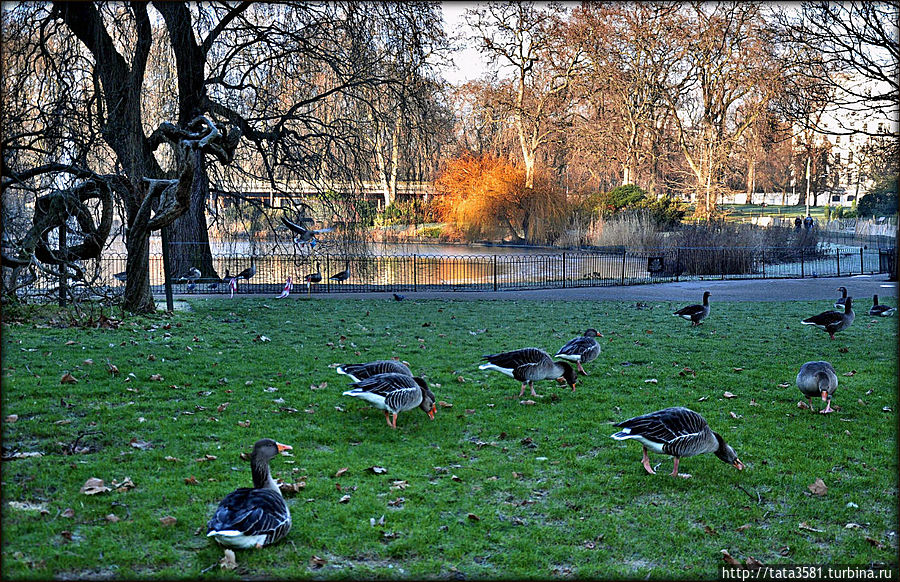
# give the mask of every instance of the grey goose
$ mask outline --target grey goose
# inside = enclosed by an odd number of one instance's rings
[[[614,425],[623,429],[610,436],[617,440],[635,439],[643,445],[642,465],[649,474],[656,474],[649,463],[648,448],[656,453],[668,454],[674,457],[674,468],[671,476],[679,476],[678,469],[680,458],[712,452],[721,460],[740,470],[744,468],[734,451],[719,434],[712,431],[707,422],[701,415],[685,407],[673,407],[628,419]],[[687,473],[681,477],[691,477]]]
[[[583,336],[574,338],[567,342],[555,355],[555,357],[576,363],[578,371],[584,375],[588,375],[582,365],[592,361],[597,358],[601,350],[599,343],[595,339],[598,335],[597,329],[589,328],[584,332]]]
[[[224,546],[241,549],[258,548],[275,543],[287,535],[291,527],[291,518],[289,510],[278,486],[271,475],[269,464],[271,459],[281,452],[293,448],[270,439],[261,439],[255,443],[250,459],[253,484],[253,488],[240,488],[227,495],[220,503],[207,525],[207,537],[211,537]]]
[[[806,396],[809,404],[810,410],[813,411],[811,398],[821,396],[823,401],[827,403],[825,408],[820,413],[827,414],[834,411],[830,406],[832,396],[838,385],[837,375],[832,365],[825,361],[811,361],[803,364],[798,373],[796,379],[797,388]]]
[[[837,300],[836,300],[834,304],[834,308],[838,310],[844,310],[845,306],[847,300],[848,292],[846,287],[841,286],[836,289],[841,292],[841,297]]]
[[[712,294],[708,291],[705,291],[703,295],[702,304],[695,304],[684,307],[674,312],[673,315],[676,316],[681,317],[691,322],[691,326],[697,326],[710,314],[709,296]]]
[[[805,325],[813,325],[827,332],[832,340],[834,339],[834,334],[848,328],[854,321],[855,315],[852,309],[852,297],[848,296],[845,303],[844,312],[829,310],[803,320],[800,322]]]
[[[420,407],[433,421],[436,410],[436,397],[422,378],[404,374],[388,373],[374,375],[353,384],[353,388],[342,393],[343,395],[359,398],[384,411],[388,425],[395,430],[398,413]]]
[[[874,316],[879,316],[884,317],[891,316],[895,312],[895,308],[885,305],[879,304],[878,296],[876,293],[873,297],[873,305],[868,312],[869,315]]]
[[[523,396],[526,385],[530,387],[532,396],[539,396],[535,391],[533,383],[537,381],[554,379],[558,381],[565,381],[574,391],[576,386],[577,378],[575,371],[568,362],[554,362],[548,353],[538,348],[530,347],[516,350],[488,355],[481,357],[489,363],[479,365],[479,369],[497,371],[522,382],[519,397]]]
[[[378,360],[359,364],[348,364],[339,366],[335,369],[338,374],[347,375],[353,382],[359,382],[372,376],[379,374],[390,373],[403,374],[412,377],[413,375],[408,366],[401,362],[396,360]]]

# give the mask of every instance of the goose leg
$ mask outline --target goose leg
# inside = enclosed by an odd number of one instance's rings
[[[577,368],[580,373],[584,375],[588,375],[588,374],[584,369],[580,361],[576,361],[577,363]]]
[[[521,386],[521,388],[519,396],[520,398],[524,395],[526,384],[524,381]]]
[[[393,425],[391,424],[391,420],[389,412],[386,410],[385,409],[384,413],[388,426],[391,426],[393,429]]]
[[[397,413],[394,413],[393,416],[393,421],[392,425],[391,425],[393,429],[396,429]]]
[[[655,472],[650,465],[647,448],[646,446],[643,446],[643,451],[642,464],[647,472],[650,474],[655,474]]]
[[[532,396],[536,397],[541,398],[542,396],[536,393],[532,383],[530,383],[531,393]]]
[[[823,410],[819,412],[822,414],[827,414],[835,411],[830,407],[830,400],[828,400],[827,403],[826,408]]]
[[[693,477],[689,474],[684,474],[686,473],[678,474],[678,467],[680,460],[680,458],[676,456],[674,459],[674,467],[671,476],[676,477],[689,478]]]

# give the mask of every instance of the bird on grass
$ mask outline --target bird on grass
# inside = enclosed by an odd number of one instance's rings
[[[320,264],[317,260],[316,265],[316,272],[314,273],[307,274],[304,278],[307,284],[308,290],[311,284],[316,284],[321,282],[323,278],[321,274]]]
[[[219,504],[214,514],[207,524],[207,537],[211,537],[224,546],[241,549],[258,548],[275,543],[283,538],[291,529],[291,515],[280,490],[272,476],[269,464],[271,459],[292,447],[267,438],[256,441],[250,460],[253,488],[240,488],[227,495]]]
[[[834,411],[830,406],[832,396],[838,385],[837,375],[832,365],[825,361],[811,361],[803,364],[796,378],[797,387],[807,398],[810,410],[813,411],[811,398],[821,395],[823,401],[827,403],[825,408],[820,413],[827,414]]]
[[[883,305],[879,304],[878,296],[876,293],[873,297],[873,305],[867,313],[871,316],[875,316],[886,317],[891,316],[895,312],[895,308],[887,305]]]
[[[228,268],[225,268],[225,276],[209,284],[207,288],[211,290],[217,290],[220,284],[227,282],[231,279],[230,273]]]
[[[535,381],[555,379],[559,382],[565,382],[575,391],[577,379],[575,371],[568,362],[555,362],[548,353],[538,348],[530,347],[516,350],[488,355],[481,357],[489,363],[479,365],[480,370],[492,370],[502,373],[522,382],[519,397],[523,397],[526,385],[530,387],[532,396],[541,397],[535,391],[533,384]]]
[[[339,374],[346,375],[354,382],[359,382],[372,376],[387,373],[404,374],[412,377],[413,375],[408,366],[402,362],[395,360],[377,360],[375,361],[358,364],[349,364],[338,366],[335,371]]]
[[[847,299],[848,293],[847,287],[841,286],[837,288],[841,293],[841,297],[837,300],[836,300],[834,304],[834,308],[838,310],[844,310]]]
[[[397,416],[399,412],[420,408],[433,420],[436,409],[436,397],[422,378],[404,374],[390,373],[383,373],[374,375],[352,384],[353,389],[343,392],[343,395],[359,398],[384,411],[385,418],[388,424],[392,429],[396,429]]]
[[[668,454],[674,457],[674,467],[671,476],[691,477],[691,475],[678,472],[680,458],[713,452],[721,460],[742,471],[744,467],[733,450],[718,433],[712,431],[707,422],[700,414],[683,407],[671,407],[616,423],[622,430],[613,434],[611,438],[618,440],[634,439],[641,443],[643,448],[642,464],[648,474],[656,474],[649,462],[648,449],[656,453]]]
[[[393,294],[393,299],[396,301],[402,301],[405,299],[405,295],[394,293]]]
[[[555,357],[575,362],[580,373],[584,375],[588,375],[582,365],[592,361],[597,358],[601,350],[599,343],[595,339],[598,335],[597,329],[588,328],[582,336],[574,338],[569,341],[556,353]]]
[[[709,296],[712,294],[708,291],[704,291],[702,304],[696,304],[687,306],[680,309],[673,313],[674,316],[682,317],[687,320],[691,321],[691,327],[697,326],[710,314]]]
[[[813,325],[827,332],[832,340],[834,340],[834,334],[848,328],[854,321],[855,315],[852,309],[852,296],[847,296],[843,312],[829,310],[803,320],[800,322],[805,325]]]
[[[235,280],[239,279],[243,279],[248,280],[254,276],[257,271],[255,263],[255,259],[251,256],[251,265],[247,268],[238,273],[234,278]]]

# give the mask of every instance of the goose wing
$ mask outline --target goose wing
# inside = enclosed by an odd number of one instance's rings
[[[684,439],[700,433],[708,426],[705,420],[697,413],[682,407],[674,407],[635,417],[614,425],[628,430],[627,435],[632,436],[640,436],[650,441],[666,445],[679,442]]]
[[[702,314],[704,311],[704,306],[699,304],[689,305],[680,309],[673,314],[675,315],[685,317]]]
[[[379,395],[386,398],[396,391],[401,390],[407,390],[420,391],[419,386],[411,375],[394,373],[383,373],[371,376],[353,384],[354,391],[366,392]]]
[[[291,520],[288,508],[280,492],[269,489],[240,488],[225,497],[208,523],[208,532],[238,532],[230,535],[256,536],[266,535],[265,544],[273,543],[288,533],[291,526]]]
[[[347,375],[356,380],[357,382],[375,375],[387,373],[394,373],[412,376],[410,369],[404,364],[398,361],[392,360],[378,360],[376,361],[359,364],[352,364],[341,366],[336,369],[337,373]]]
[[[826,327],[840,324],[843,320],[844,314],[833,310],[829,310],[802,320],[803,324],[813,325],[821,327]]]
[[[538,348],[523,348],[517,350],[487,355],[482,358],[496,366],[513,370],[522,366],[527,366],[541,363],[547,361],[552,361],[549,355],[544,351]]]
[[[586,363],[596,358],[600,352],[600,346],[592,337],[582,336],[573,339],[566,343],[556,354],[557,357],[564,356],[579,356],[582,363]]]

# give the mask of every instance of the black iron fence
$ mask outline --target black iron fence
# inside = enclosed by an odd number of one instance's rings
[[[494,291],[627,285],[684,280],[829,277],[896,271],[896,249],[847,248],[825,249],[769,247],[765,248],[675,248],[637,251],[614,247],[588,251],[564,251],[555,253],[467,255],[463,256],[401,255],[396,256],[278,255],[255,255],[256,274],[250,279],[237,281],[236,294],[268,294],[280,292],[289,276],[293,280],[295,293],[341,293],[383,291]],[[121,280],[125,265],[125,255],[108,255],[95,262],[89,285],[72,281],[74,289],[82,288],[82,293],[105,296],[123,292],[125,283]],[[227,281],[217,280],[208,274],[195,282],[178,273],[171,277],[175,294],[231,294]],[[250,255],[214,256],[214,266],[220,276],[227,271],[233,275],[250,266]],[[150,255],[150,280],[155,293],[162,293],[164,281],[162,255]],[[44,275],[24,290],[30,294],[53,293],[59,282]],[[305,275],[315,272],[317,262],[321,268],[322,282],[306,286]],[[333,281],[328,277],[349,267],[350,277],[344,282]]]

